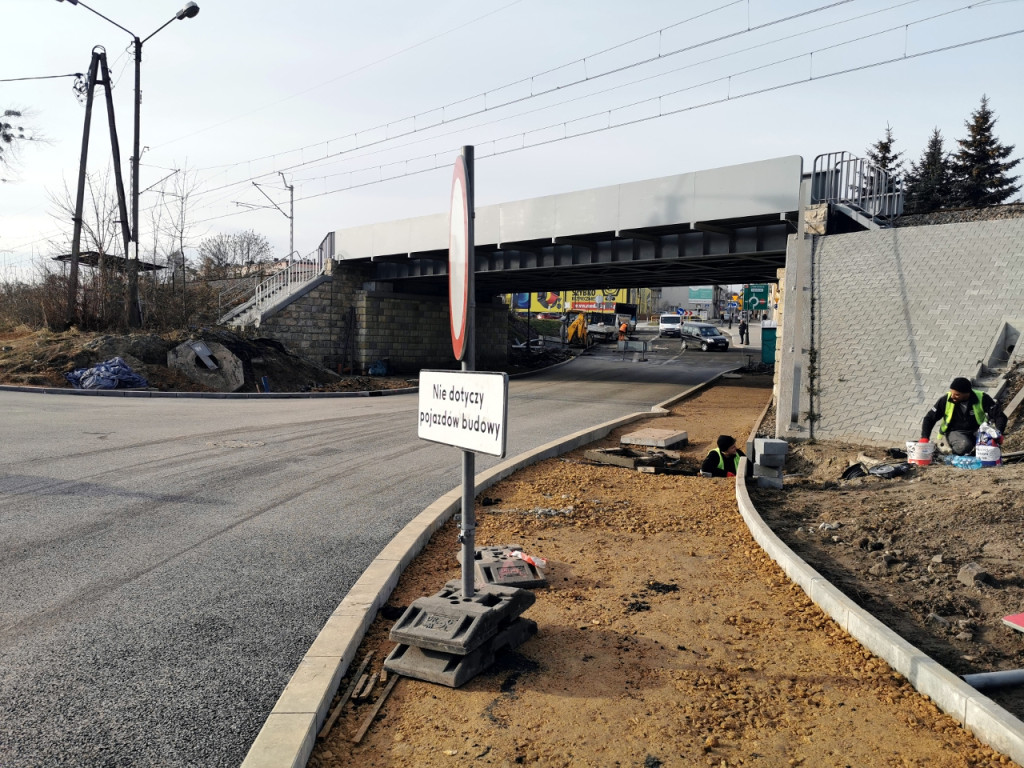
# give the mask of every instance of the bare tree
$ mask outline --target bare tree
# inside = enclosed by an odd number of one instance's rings
[[[163,233],[168,239],[168,247],[166,253],[170,275],[172,291],[177,286],[180,302],[178,306],[180,311],[179,322],[183,326],[188,322],[188,298],[187,294],[188,270],[186,255],[186,248],[192,245],[193,224],[191,220],[191,208],[192,200],[199,187],[198,172],[188,169],[187,159],[171,178],[167,188],[161,190],[161,204],[169,216],[163,228]]]
[[[273,254],[273,249],[266,237],[252,230],[247,230],[231,234],[222,233],[205,239],[199,244],[199,254],[201,261],[201,270],[206,277],[215,279],[238,276],[250,268],[271,261]]]
[[[117,199],[111,181],[111,171],[109,167],[101,173],[87,174],[85,188],[85,205],[83,209],[81,251],[98,253],[97,262],[88,282],[83,282],[77,301],[81,302],[80,316],[83,322],[104,327],[121,324],[124,290],[123,251]],[[69,227],[57,238],[49,242],[52,255],[64,255],[71,252],[72,228],[75,214],[75,195],[64,180],[63,191],[49,194],[52,216],[64,227]]]

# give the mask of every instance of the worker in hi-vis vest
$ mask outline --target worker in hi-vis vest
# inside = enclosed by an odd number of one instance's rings
[[[717,438],[716,447],[709,452],[702,465],[700,472],[701,476],[722,477],[734,477],[737,473],[738,459],[745,455],[738,448],[735,438],[727,435],[722,435]]]
[[[957,377],[951,382],[948,393],[940,398],[927,413],[922,423],[921,442],[928,442],[935,424],[940,423],[939,433],[945,437],[952,453],[958,455],[971,455],[975,451],[978,429],[987,419],[1001,434],[1007,424],[1007,418],[993,398],[986,393],[973,388],[970,380],[964,377]]]

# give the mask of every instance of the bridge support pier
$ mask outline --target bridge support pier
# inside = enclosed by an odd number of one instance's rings
[[[440,296],[394,293],[389,282],[371,282],[372,265],[331,260],[326,265],[328,280],[304,293],[297,293],[289,303],[263,318],[258,330],[259,335],[277,340],[297,354],[334,369],[345,359],[352,373],[362,374],[377,362],[385,362],[389,374],[414,374],[424,368],[452,368],[456,366],[451,347],[447,295]],[[480,302],[477,307],[477,362],[482,369],[503,367],[507,360],[507,306],[499,302],[491,304]],[[354,328],[345,320],[354,308]]]

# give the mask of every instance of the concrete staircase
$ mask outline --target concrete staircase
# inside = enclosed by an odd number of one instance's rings
[[[263,319],[323,282],[327,277],[324,272],[322,259],[293,261],[258,285],[251,296],[229,310],[218,319],[218,324],[239,328],[250,327],[258,327]]]

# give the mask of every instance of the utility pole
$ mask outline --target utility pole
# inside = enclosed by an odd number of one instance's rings
[[[141,83],[141,61],[143,44],[174,21],[194,18],[199,12],[199,6],[194,2],[189,2],[170,19],[143,40],[125,27],[87,5],[81,0],[66,0],[69,4],[82,7],[132,36],[133,42],[135,71],[134,96],[134,135],[131,177],[132,181],[131,189],[132,203],[131,242],[133,242],[134,259],[127,264],[128,278],[128,316],[129,326],[135,328],[141,325],[140,309],[138,300],[139,228],[138,217],[140,141]],[[77,278],[77,259],[72,264]],[[126,250],[125,259],[130,258]]]
[[[290,262],[295,252],[294,249],[294,185],[289,185],[282,171],[279,174],[285,187],[289,192],[290,196],[290,213],[288,217],[290,224],[290,241],[289,260]]]
[[[284,184],[290,195],[290,204],[289,213],[285,213],[283,209],[269,196],[257,182],[253,181],[253,185],[258,189],[271,204],[276,209],[290,221],[290,235],[288,260],[290,265],[294,254],[294,185],[288,185],[283,172],[278,172],[281,176]],[[252,209],[268,209],[270,206],[256,206],[252,204],[235,201],[236,205]]]
[[[93,48],[87,83],[86,107],[75,209],[66,322],[70,327],[77,318],[78,273],[81,250],[81,235],[88,151],[94,90],[97,84],[104,85],[116,189],[119,209],[125,259],[128,267],[128,248],[131,236],[128,224],[128,216],[121,170],[119,143],[117,135],[112,92],[112,85],[105,52],[101,45]]]

